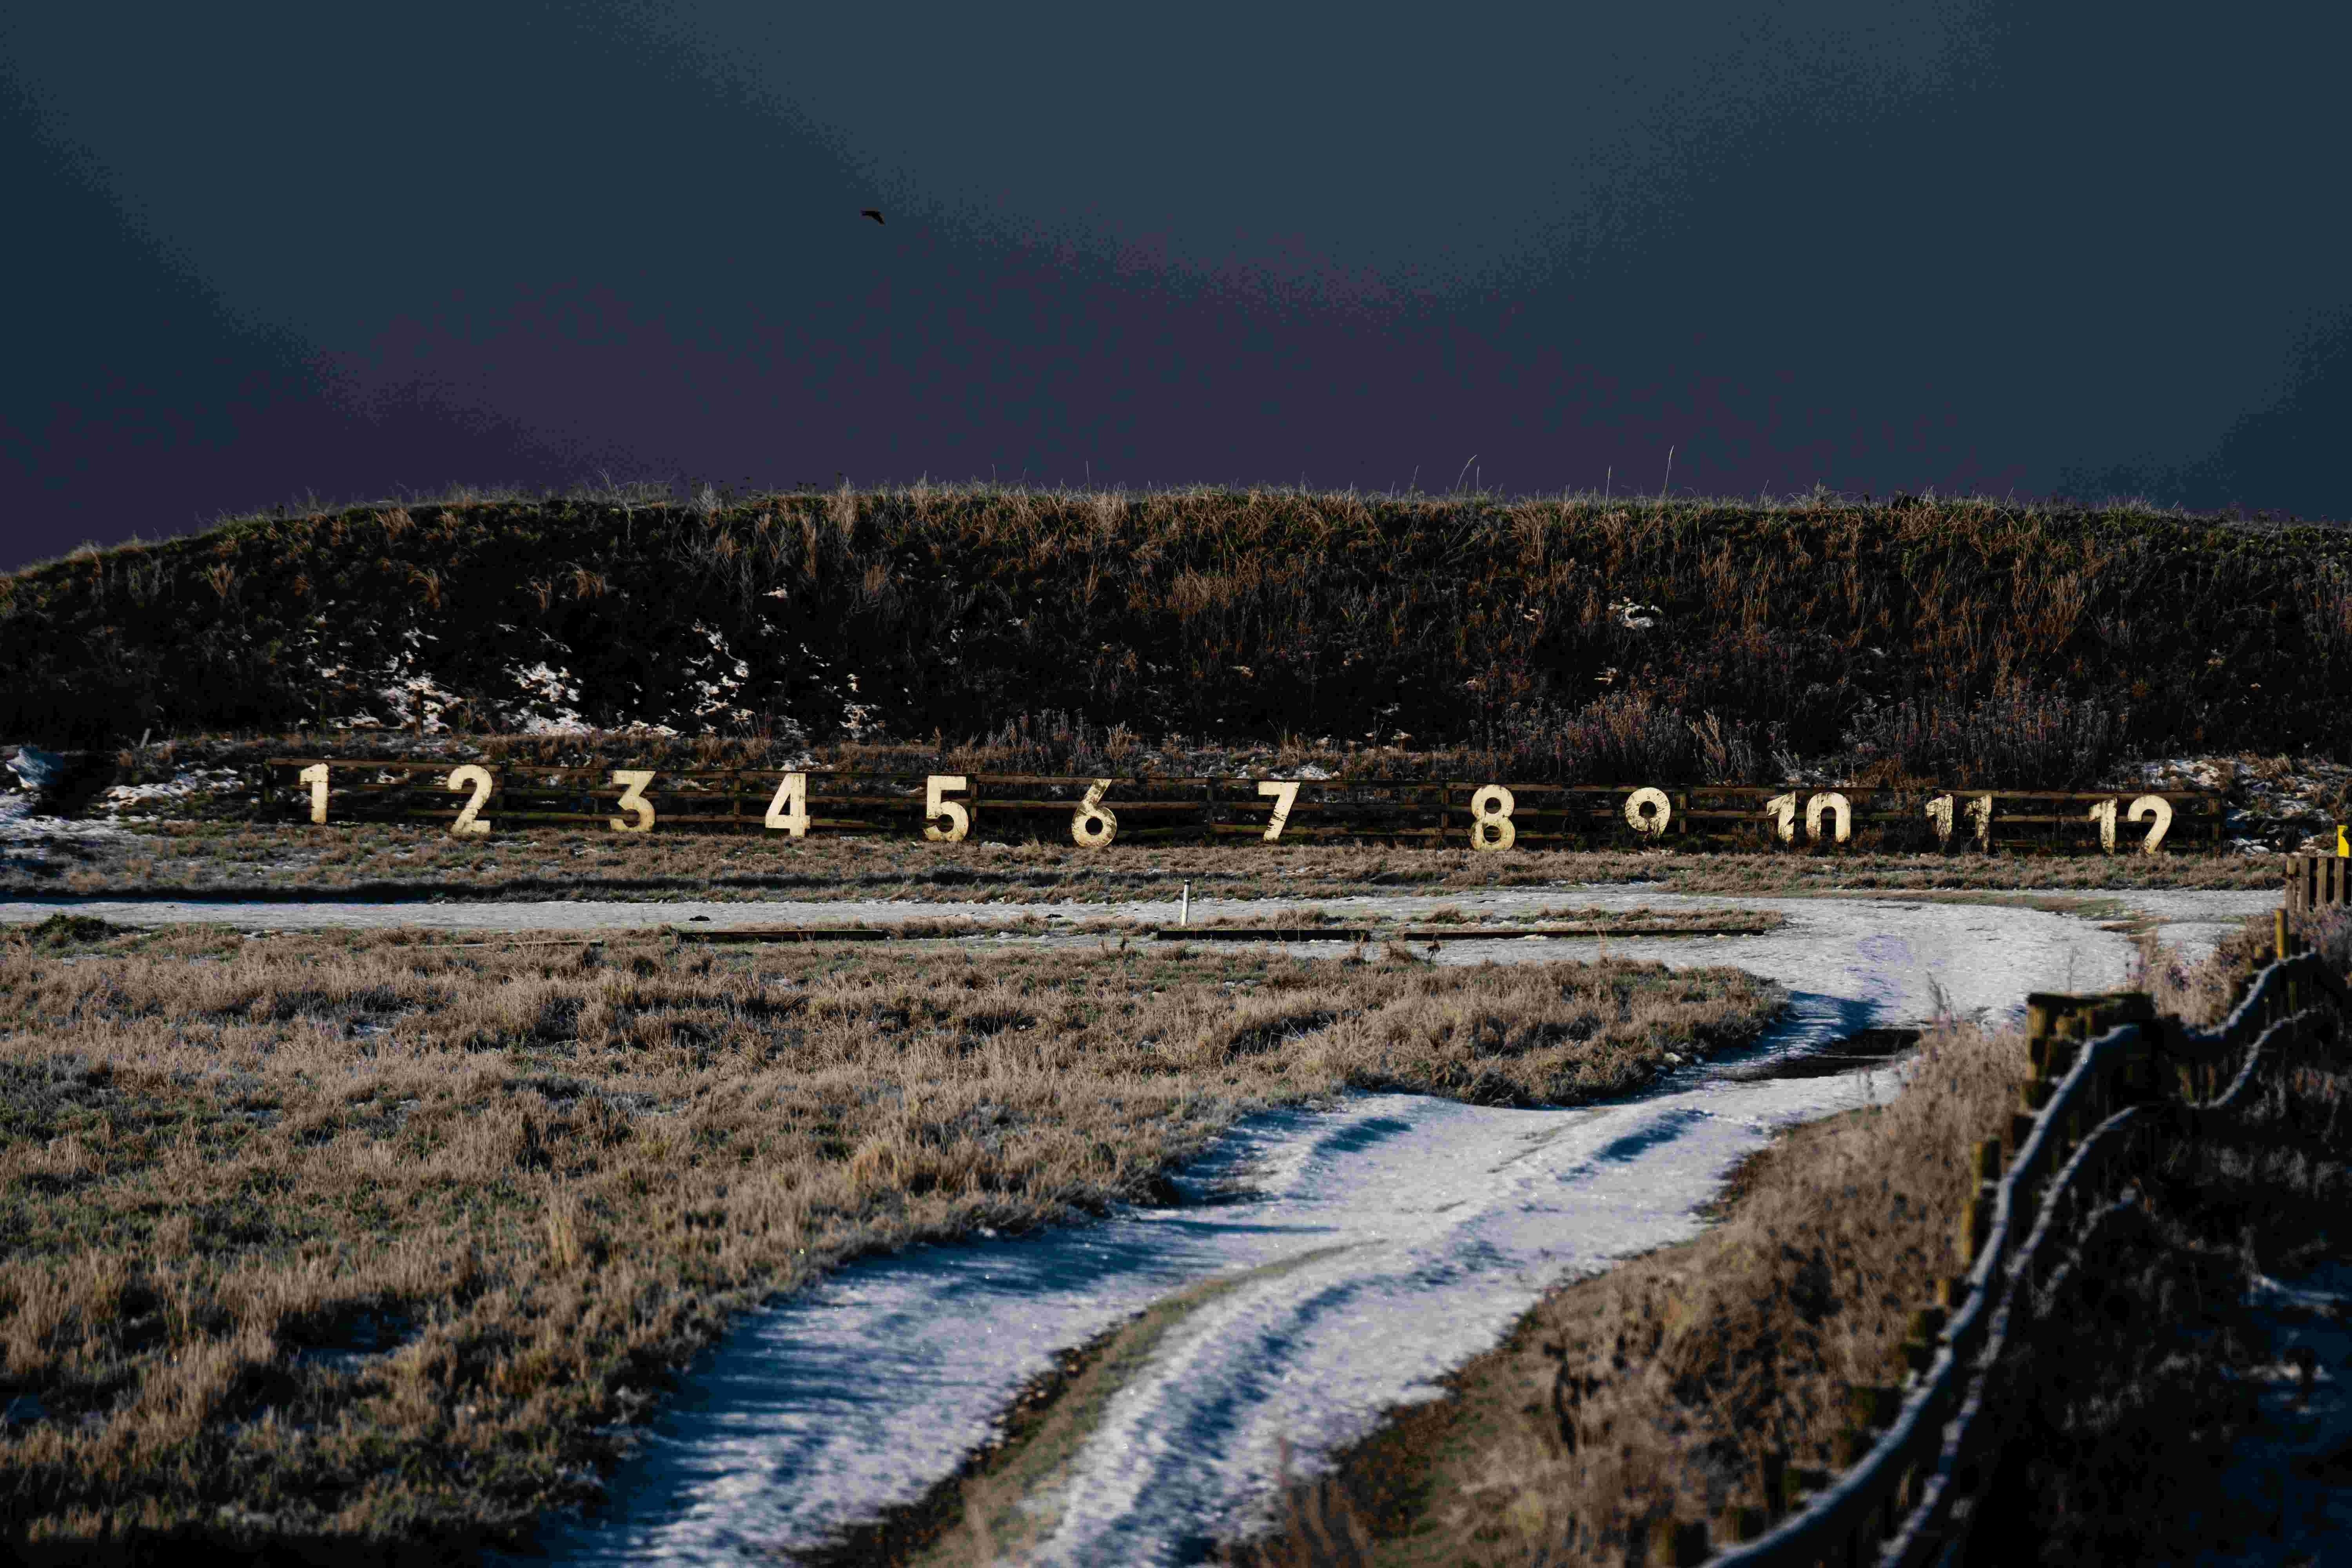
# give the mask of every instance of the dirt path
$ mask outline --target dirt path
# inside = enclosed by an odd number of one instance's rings
[[[1685,964],[1731,962],[1790,987],[1791,1011],[1763,1042],[1733,1057],[1688,1067],[1642,1097],[1568,1110],[1500,1110],[1408,1095],[1351,1096],[1329,1111],[1265,1117],[1236,1129],[1179,1182],[1190,1202],[1024,1239],[926,1248],[845,1268],[804,1294],[747,1321],[693,1372],[642,1452],[614,1478],[610,1518],[551,1529],[546,1545],[559,1562],[745,1562],[783,1547],[805,1547],[922,1494],[990,1436],[1005,1405],[1063,1352],[1125,1324],[1084,1400],[993,1500],[984,1521],[999,1552],[1040,1563],[1177,1563],[1266,1506],[1282,1442],[1305,1464],[1367,1432],[1383,1406],[1432,1395],[1437,1375],[1484,1348],[1553,1282],[1688,1237],[1727,1169],[1784,1126],[1893,1095],[1901,1068],[1809,1076],[1793,1065],[1860,1031],[1919,1025],[1942,1005],[1963,1016],[2006,1016],[2031,989],[2096,991],[2124,984],[2134,955],[2128,938],[2087,919],[1998,904],[1791,899],[1707,901],[1782,908],[1790,924],[1765,937],[1611,943],[1610,952]],[[2101,904],[2095,913],[2203,927],[2259,906],[2264,895],[2208,894]],[[1585,943],[1449,943],[1439,962],[1552,958]],[[1438,900],[1327,900],[1323,907],[1417,918]],[[1468,914],[1507,913],[1520,899],[1451,899]],[[858,918],[913,917],[920,906],[877,906]],[[1150,905],[1116,912],[1172,919]]]

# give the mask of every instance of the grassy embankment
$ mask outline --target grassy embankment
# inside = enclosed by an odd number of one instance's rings
[[[1619,1564],[1657,1516],[1711,1520],[1731,1506],[1760,1506],[1764,1458],[1831,1468],[1848,1384],[1895,1380],[1898,1347],[1929,1279],[1952,1271],[1952,1217],[1973,1180],[1964,1151],[2004,1128],[2027,1063],[2023,1037],[1958,1025],[1929,1032],[1901,1095],[1889,1104],[1798,1128],[1736,1172],[1713,1226],[1698,1238],[1559,1288],[1526,1315],[1496,1349],[1455,1371],[1447,1399],[1402,1410],[1324,1476],[1293,1487],[1275,1536],[1225,1548],[1228,1560],[1264,1565]],[[2221,1462],[2258,1428],[2253,1391],[2276,1374],[2267,1336],[2243,1304],[2258,1273],[2283,1278],[2345,1252],[2343,1217],[2352,1189],[2352,1061],[2336,1047],[2292,1068],[2248,1109],[2161,1144],[2135,1174],[2141,1197],[2112,1247],[2041,1300],[2000,1376],[2021,1418],[1997,1476],[1979,1557],[1995,1562],[2182,1562],[2274,1530],[2277,1504],[2225,1491]],[[2147,973],[2160,1007],[2200,1023],[2218,1021],[2247,964],[2267,955],[2271,922],[2261,919],[2197,967],[2151,962]],[[2316,950],[2352,973],[2352,919],[2331,915],[2303,928]],[[2344,1456],[2307,1456],[2324,1474]]]
[[[419,720],[489,733],[568,714],[594,728],[642,722],[787,742],[932,738],[1052,753],[1035,714],[1066,712],[1170,752],[1289,736],[1482,752],[1500,776],[1553,780],[1778,782],[1790,758],[1877,776],[2025,787],[2088,784],[2119,758],[2186,750],[2347,752],[2337,692],[2352,688],[2352,531],[1972,500],[1616,500],[1213,491],[1085,495],[971,486],[650,501],[646,495],[472,498],[233,521],[190,538],[81,552],[0,578],[0,737],[105,744],[138,737]]]
[[[1776,988],[1735,972],[1613,963],[1440,969],[1390,952],[1295,963],[1257,950],[699,949],[617,936],[605,952],[359,932],[253,941],[200,927],[133,934],[64,919],[0,937],[0,1455],[12,1552],[81,1563],[212,1543],[243,1552],[438,1550],[520,1536],[545,1509],[594,1497],[597,1474],[683,1359],[721,1332],[729,1314],[857,1254],[927,1237],[1068,1221],[1119,1199],[1169,1194],[1161,1173],[1243,1113],[1357,1088],[1408,1089],[1491,1102],[1572,1102],[1638,1088],[1668,1060],[1749,1039],[1779,1005]]]

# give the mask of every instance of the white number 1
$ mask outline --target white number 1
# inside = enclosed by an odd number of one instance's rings
[[[313,824],[326,823],[329,770],[328,764],[321,763],[302,769],[298,775],[299,781],[308,784],[310,792],[310,819]]]

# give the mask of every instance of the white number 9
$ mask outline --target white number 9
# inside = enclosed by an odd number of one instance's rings
[[[1633,791],[1627,798],[1623,813],[1633,831],[1645,837],[1654,837],[1664,833],[1671,818],[1671,805],[1664,793],[1655,787],[1644,787]]]

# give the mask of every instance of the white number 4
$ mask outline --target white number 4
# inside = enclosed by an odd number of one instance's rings
[[[782,829],[796,839],[804,837],[809,825],[809,817],[806,805],[807,778],[805,773],[786,773],[767,809],[763,823],[769,829]]]

